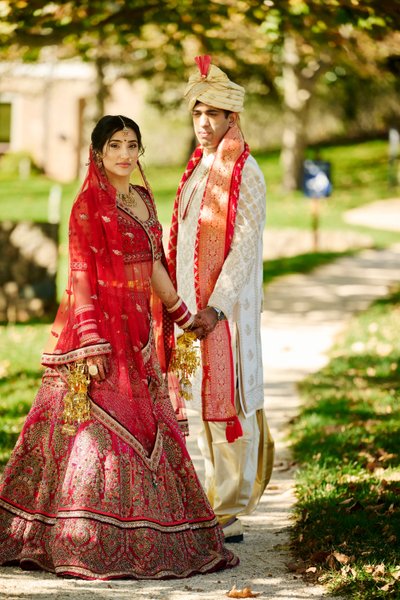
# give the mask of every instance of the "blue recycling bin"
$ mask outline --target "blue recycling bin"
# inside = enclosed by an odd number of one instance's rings
[[[330,196],[332,191],[331,172],[331,163],[326,161],[318,160],[305,160],[303,166],[303,188],[305,196],[312,198],[322,198]]]

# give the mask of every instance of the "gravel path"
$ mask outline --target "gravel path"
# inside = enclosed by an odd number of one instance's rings
[[[352,224],[360,225],[393,231],[400,231],[400,197],[387,200],[380,200],[364,206],[347,211],[344,217],[345,221]]]

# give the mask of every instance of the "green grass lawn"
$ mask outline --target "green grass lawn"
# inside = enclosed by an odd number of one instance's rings
[[[29,410],[39,385],[43,370],[40,364],[40,358],[51,326],[37,323],[26,325],[9,325],[0,327],[0,465],[8,460],[9,454],[15,443],[24,421],[26,415]]]
[[[293,537],[293,547],[298,558],[297,569],[308,578],[326,583],[331,590],[348,598],[363,600],[375,598],[400,598],[400,346],[399,342],[400,320],[400,290],[387,299],[378,301],[366,311],[353,319],[347,332],[333,351],[331,360],[327,367],[306,379],[299,387],[306,404],[294,427],[293,439],[295,456],[300,468],[297,481],[297,494],[296,521]]]
[[[354,226],[345,225],[341,218],[343,211],[375,200],[394,196],[396,191],[388,187],[387,141],[378,140],[349,145],[331,146],[321,149],[322,159],[332,161],[333,196],[322,203],[321,226],[325,228],[354,229]],[[289,227],[309,228],[309,202],[301,192],[287,193],[281,189],[282,174],[278,152],[269,152],[255,155],[267,181],[267,225],[274,228]],[[2,188],[2,197],[0,201],[0,219],[17,219],[26,218],[40,220],[47,219],[47,204],[48,194],[53,182],[43,177],[35,176],[25,182],[0,174],[0,184]],[[156,167],[148,166],[146,173],[154,191],[160,219],[165,225],[170,223],[172,205],[183,167]],[[63,184],[62,219],[66,220],[79,183]],[[310,159],[313,151],[309,151]]]

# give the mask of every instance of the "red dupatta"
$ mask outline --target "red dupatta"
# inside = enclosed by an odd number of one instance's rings
[[[205,308],[212,293],[230,248],[233,236],[243,167],[249,153],[249,149],[238,126],[230,128],[219,144],[202,200],[196,238],[194,261],[194,275],[197,310]],[[202,401],[203,421],[227,421],[226,438],[231,443],[243,434],[235,407],[235,393],[234,370],[229,322],[223,321],[218,323],[214,330],[201,344],[203,372],[202,383]],[[203,151],[199,145],[190,159],[178,188],[174,206],[169,244],[168,259],[171,276],[176,286],[176,271],[178,227],[178,210],[180,195],[183,187],[202,157]]]
[[[117,428],[128,431],[139,443],[146,455],[150,455],[155,444],[157,433],[157,426],[152,410],[152,400],[148,390],[149,372],[146,368],[152,341],[149,312],[145,315],[133,298],[149,289],[152,263],[139,263],[134,265],[135,278],[127,274],[123,258],[123,245],[119,228],[115,189],[109,182],[91,150],[88,173],[72,208],[69,227],[69,280],[53,326],[49,342],[42,357],[42,364],[56,368],[86,356],[110,353],[112,369],[111,374],[103,383],[92,383],[90,395],[93,401]],[[75,309],[91,304],[95,316],[99,337],[98,341],[82,348],[77,333],[78,323]]]

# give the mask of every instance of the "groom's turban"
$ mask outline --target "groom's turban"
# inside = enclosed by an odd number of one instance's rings
[[[199,102],[221,109],[233,112],[242,112],[245,92],[243,87],[232,82],[222,70],[211,64],[211,57],[207,55],[201,56],[195,58],[197,64],[200,71],[190,76],[184,95],[188,102],[189,110],[192,110],[196,103]]]

